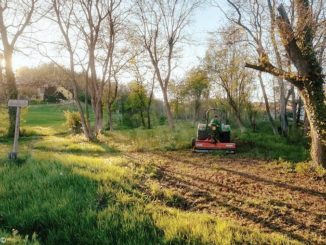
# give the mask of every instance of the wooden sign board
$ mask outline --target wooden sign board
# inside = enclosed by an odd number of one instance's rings
[[[24,107],[28,106],[28,100],[9,100],[8,102],[8,106],[11,107]]]

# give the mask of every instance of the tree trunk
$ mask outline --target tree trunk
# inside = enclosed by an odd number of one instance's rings
[[[229,104],[233,110],[234,112],[236,121],[240,129],[241,133],[245,132],[245,127],[243,122],[241,116],[240,112],[237,106],[235,101],[234,101],[230,95],[228,90],[226,90],[228,97]]]
[[[286,104],[285,95],[284,82],[282,78],[278,78],[279,85],[280,89],[280,99],[279,103],[280,111],[280,115],[281,131],[281,135],[286,136],[288,135],[288,127],[286,111]]]
[[[12,55],[13,51],[11,48],[7,47],[4,52],[5,64],[7,87],[8,99],[17,99],[18,97],[18,92],[16,84],[15,76],[12,67]],[[16,108],[14,107],[9,107],[8,110],[9,117],[9,121],[8,136],[13,136],[14,134],[15,128]]]
[[[296,120],[295,124],[296,122],[296,126],[298,126],[300,123],[301,116],[302,102],[301,96],[299,96],[298,106],[296,107],[298,107]]]
[[[287,136],[288,132],[288,126],[286,112],[286,107],[285,92],[284,81],[282,77],[277,77],[278,80],[280,92],[280,98],[279,103],[280,111],[281,133],[283,136]],[[271,23],[270,29],[272,45],[274,50],[277,64],[278,68],[282,69],[282,61],[280,52],[277,43],[275,32],[275,26],[276,28],[275,21],[276,23],[275,14],[275,5],[270,2],[272,1],[268,1],[269,11],[270,11]]]
[[[88,78],[86,78],[85,91],[85,102],[84,100],[85,106],[85,118],[88,125],[90,124],[89,117],[88,102]]]
[[[144,116],[143,110],[141,109],[140,111],[141,121],[143,128],[147,128],[146,127]]]
[[[109,131],[113,131],[113,125],[112,110],[112,103],[108,102],[107,104],[108,118],[108,127]]]
[[[154,74],[151,90],[147,105],[146,111],[147,113],[147,128],[150,129],[151,129],[151,122],[150,111],[153,97],[154,87],[155,78],[155,74]]]
[[[303,122],[304,126],[303,124],[304,130],[304,135],[306,135],[307,137],[310,128],[309,124],[309,120],[308,119],[306,110],[304,110],[304,118]]]
[[[162,88],[162,89],[164,104],[167,115],[168,122],[169,128],[174,129],[175,125],[174,126],[174,121],[170,106],[168,99],[167,90],[167,88]]]
[[[100,100],[98,100],[96,104],[95,111],[95,133],[97,134],[102,132],[103,126],[103,110],[102,101]]]
[[[194,118],[194,124],[198,121],[200,108],[200,99],[195,99]]]
[[[268,116],[273,132],[276,136],[277,132],[277,131],[274,120],[271,114],[270,109],[269,103],[265,88],[262,77],[261,72],[259,72],[259,76],[258,74],[260,84],[262,91],[265,103],[266,112]],[[274,102],[275,104],[275,101]]]
[[[310,82],[301,92],[302,98],[304,102],[306,110],[307,117],[309,122],[310,129],[311,143],[311,158],[315,166],[320,165],[326,168],[326,115],[326,107],[324,103],[325,97],[322,87],[322,83],[318,82]]]
[[[150,112],[150,108],[147,108],[147,128],[150,129],[151,129],[151,121]]]
[[[297,116],[297,107],[296,98],[295,94],[294,85],[292,85],[292,99],[291,103],[292,109],[293,125],[294,128],[298,127],[297,126],[296,120]]]

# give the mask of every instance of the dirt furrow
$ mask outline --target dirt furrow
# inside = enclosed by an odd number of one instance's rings
[[[287,171],[282,168],[272,167],[267,162],[254,160],[224,158],[208,155],[183,152],[169,152],[165,153],[132,153],[133,157],[140,159],[144,162],[156,165],[161,173],[159,180],[162,186],[176,191],[186,199],[191,210],[205,211],[216,215],[233,219],[237,224],[254,226],[269,232],[278,232],[308,244],[311,243],[326,244],[326,190],[325,179]]]

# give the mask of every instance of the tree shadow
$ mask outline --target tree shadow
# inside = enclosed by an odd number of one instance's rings
[[[2,229],[9,231],[13,228],[19,231],[19,234],[32,236],[35,231],[42,244],[127,244],[131,241],[135,241],[135,244],[147,244],[150,240],[155,244],[161,244],[163,233],[154,223],[150,214],[146,212],[144,208],[140,208],[139,203],[132,201],[127,203],[119,202],[119,195],[128,194],[129,188],[118,183],[107,181],[103,183],[82,175],[76,174],[71,166],[66,166],[56,161],[38,161],[29,159],[28,163],[19,168],[8,168],[0,173],[0,177],[3,183],[3,187],[1,195],[0,210],[0,222]],[[108,191],[103,194],[103,187]]]
[[[219,206],[225,208],[230,212],[244,219],[264,227],[271,231],[278,232],[291,238],[308,244],[311,242],[302,236],[286,230],[280,225],[273,223],[273,220],[280,218],[279,216],[271,217],[268,219],[255,214],[255,213],[242,209],[237,206],[233,205],[229,203],[229,196],[222,193],[217,193],[208,188],[206,188],[193,182],[191,182],[175,176],[171,173],[172,174],[165,173],[165,176],[169,182],[172,180],[172,185],[179,185],[179,187],[187,192],[194,192],[194,187],[198,189],[201,197],[206,199],[207,202],[213,202]],[[293,225],[296,225],[309,230],[311,232],[323,236],[323,232],[314,229],[308,228],[305,224],[299,223],[292,219],[291,221]],[[195,198],[198,198],[198,193],[195,193]],[[225,201],[221,201],[222,198]]]
[[[196,170],[200,168],[205,169],[213,167],[208,164],[198,164],[186,159],[181,160],[178,158],[163,154],[159,154],[159,155],[176,162],[181,162],[193,166],[194,174],[190,174],[184,171],[179,171],[173,170],[173,172],[163,165],[157,165],[157,167],[161,169],[162,175],[161,180],[167,177],[175,180],[174,185],[182,189],[186,188],[190,192],[194,192],[193,188],[194,186],[205,193],[207,203],[213,200],[221,206],[222,206],[246,219],[258,224],[260,224],[269,229],[275,231],[285,234],[290,237],[306,243],[311,243],[307,239],[302,236],[286,230],[283,226],[288,227],[295,227],[300,229],[310,231],[308,232],[325,238],[325,231],[320,227],[313,225],[308,226],[303,222],[299,222],[293,218],[290,214],[279,212],[285,207],[301,213],[304,212],[308,215],[313,216],[318,219],[318,214],[298,208],[293,207],[293,205],[287,203],[279,200],[269,198],[268,204],[280,206],[280,209],[268,209],[262,205],[253,203],[251,208],[265,212],[272,212],[272,216],[268,220],[253,213],[242,209],[237,206],[228,203],[228,201],[221,202],[221,197],[228,199],[236,197],[237,200],[237,195],[245,195],[249,197],[263,198],[245,191],[234,188],[229,186],[224,183],[223,184],[200,177],[195,174]],[[267,185],[272,185],[292,191],[297,191],[314,196],[325,198],[325,193],[284,183],[272,181],[258,176],[224,168],[220,166],[216,169],[228,172],[232,175],[236,175],[243,178],[249,178],[253,183],[258,182],[262,182]],[[273,223],[273,221],[281,218],[282,222],[281,225]],[[223,188],[221,192],[217,192],[216,187]],[[194,182],[202,182],[202,185],[199,185]],[[183,187],[182,182],[187,185]],[[210,194],[216,195],[212,198]],[[182,176],[179,178],[174,175]],[[181,178],[184,177],[189,180]],[[230,194],[231,191],[232,197]]]
[[[254,175],[238,171],[229,169],[223,167],[219,167],[219,169],[230,173],[238,175],[243,177],[248,178],[255,181],[262,182],[269,185],[273,185],[278,187],[294,191],[297,191],[303,193],[320,197],[326,200],[326,193],[310,189],[292,185],[285,183],[281,182],[277,182],[264,178]]]
[[[218,170],[222,170],[230,173],[259,182],[262,182],[269,185],[273,185],[282,188],[294,191],[298,191],[302,193],[317,196],[322,198],[326,201],[326,193],[298,186],[291,185],[286,183],[273,181],[262,177],[231,169],[223,167],[219,165],[218,166]],[[184,159],[181,160],[172,156],[160,153],[155,153],[163,157],[174,160],[175,161],[180,161],[187,164],[192,165],[196,167],[206,168],[211,168],[211,165],[207,164],[200,164],[194,163],[188,160]]]

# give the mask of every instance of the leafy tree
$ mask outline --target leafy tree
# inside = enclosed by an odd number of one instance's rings
[[[145,129],[146,125],[145,120],[145,115],[146,107],[148,100],[147,92],[146,89],[142,83],[136,82],[131,82],[129,85],[130,91],[127,102],[129,108],[132,112],[139,113],[142,125]]]
[[[198,68],[194,69],[192,69],[187,76],[185,80],[184,90],[184,94],[190,96],[193,101],[194,105],[194,122],[198,121],[201,105],[201,101],[203,96],[208,96],[210,87],[210,83],[207,72],[205,70]]]

